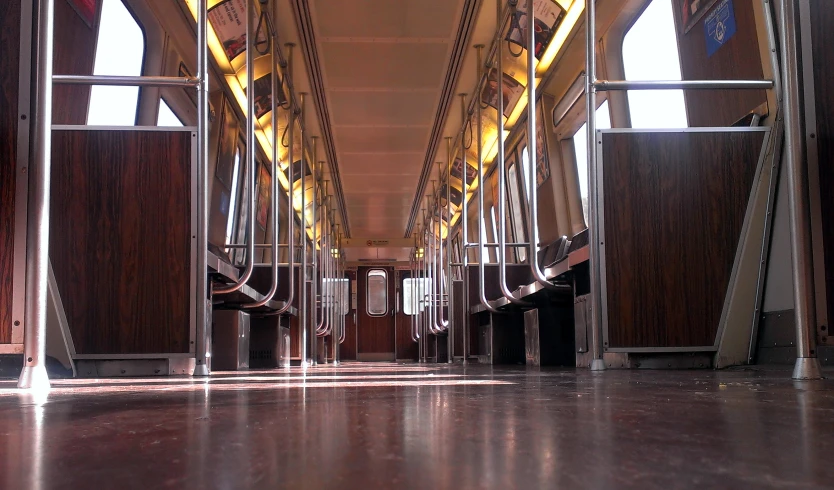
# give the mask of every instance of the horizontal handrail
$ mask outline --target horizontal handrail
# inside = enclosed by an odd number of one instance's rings
[[[504,244],[505,246],[518,248],[523,247],[528,247],[530,243],[508,243]],[[480,245],[486,248],[497,248],[501,245],[497,243],[484,243]],[[479,244],[476,242],[474,243],[466,243],[465,247],[468,249],[471,248],[478,248]]]
[[[243,249],[248,246],[245,244],[226,244],[221,248],[239,249]],[[272,248],[272,244],[255,244],[254,247],[257,248]],[[289,244],[277,244],[278,248],[289,248]],[[294,248],[299,249],[303,246],[301,245],[295,245]]]
[[[196,87],[200,85],[200,78],[190,77],[148,76],[123,76],[101,75],[53,75],[52,79],[53,83],[67,85],[97,85],[120,86],[172,87]]]
[[[720,89],[772,89],[775,83],[771,80],[671,80],[667,81],[657,80],[634,81],[622,80],[599,80],[594,83],[595,88],[599,91],[646,90],[701,89],[707,89],[711,90]]]

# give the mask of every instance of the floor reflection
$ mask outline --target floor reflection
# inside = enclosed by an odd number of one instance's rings
[[[298,369],[215,374],[210,380],[174,379],[57,380],[49,393],[33,399],[0,381],[0,488],[174,487],[227,488],[588,488],[771,487],[776,486],[827,487],[834,477],[834,467],[827,462],[834,440],[831,417],[834,412],[834,384],[827,381],[794,386],[787,371],[611,371],[597,376],[585,371],[522,368],[397,366],[380,364],[309,370]]]

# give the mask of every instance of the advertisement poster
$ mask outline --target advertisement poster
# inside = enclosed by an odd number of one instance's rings
[[[224,109],[221,115],[220,128],[220,134],[218,146],[217,161],[215,172],[216,178],[229,190],[231,190],[236,155],[238,135],[238,124],[231,106],[226,99],[223,104]]]
[[[226,0],[211,8],[208,12],[208,19],[212,26],[218,38],[222,44],[228,60],[232,60],[245,51],[246,47],[246,28],[245,5],[244,0]]]
[[[681,0],[681,24],[683,27],[683,32],[686,33],[698,22],[703,18],[706,13],[718,0]]]
[[[450,192],[452,205],[456,208],[460,208],[462,195],[461,191],[454,186],[451,186]]]
[[[456,178],[462,181],[462,161],[460,158],[456,158],[451,171],[451,175]],[[467,184],[471,185],[477,175],[477,169],[467,164]]]
[[[502,73],[503,77],[503,84],[502,88],[504,116],[509,117],[513,109],[521,97],[525,87],[519,82],[506,73]],[[498,104],[498,84],[497,69],[492,68],[489,73],[485,84],[481,92],[481,101],[497,110]]]
[[[544,120],[545,116],[543,106],[540,102],[537,106],[538,117],[536,122],[537,127],[536,134],[536,176],[537,188],[550,177],[550,171],[546,140]]]
[[[265,165],[259,165],[258,188],[257,215],[257,223],[262,230],[266,230],[270,204],[269,198],[271,183],[271,177]]]
[[[565,11],[556,3],[552,0],[534,0],[533,4],[535,19],[535,57],[540,59],[549,42],[565,15]],[[527,24],[528,0],[522,0],[510,21],[510,27],[505,40],[523,48],[527,46]]]

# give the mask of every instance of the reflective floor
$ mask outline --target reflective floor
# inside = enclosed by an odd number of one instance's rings
[[[306,376],[299,370],[215,374],[209,381],[178,378],[55,381],[49,395],[21,395],[13,389],[15,381],[0,381],[0,488],[404,488],[465,489],[488,488],[832,488],[834,477],[834,381],[793,384],[788,370],[674,371],[610,371],[597,376],[586,371],[512,368],[460,367],[378,364],[347,364],[338,369],[320,366]]]

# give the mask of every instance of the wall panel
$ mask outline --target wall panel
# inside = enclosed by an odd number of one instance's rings
[[[608,348],[710,346],[714,343],[746,210],[765,133],[761,131],[726,133],[711,132],[621,133],[603,133],[603,166],[605,273],[608,314]]]
[[[57,130],[53,132],[50,256],[77,353],[90,354],[187,353],[190,347],[191,154],[192,136],[191,132]]]

